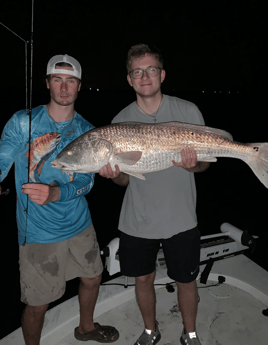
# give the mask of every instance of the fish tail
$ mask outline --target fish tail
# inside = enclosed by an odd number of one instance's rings
[[[250,167],[258,178],[265,186],[267,189],[268,187],[268,143],[249,143],[251,144],[247,144],[247,146],[252,147],[255,152],[252,154],[250,160],[245,161]]]

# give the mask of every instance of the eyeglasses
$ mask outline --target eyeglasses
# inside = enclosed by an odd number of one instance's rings
[[[130,74],[133,78],[134,79],[139,79],[143,77],[144,73],[145,71],[149,77],[153,77],[158,75],[159,74],[159,70],[161,70],[161,68],[160,67],[150,66],[146,68],[148,69],[135,69],[129,72],[129,76]]]

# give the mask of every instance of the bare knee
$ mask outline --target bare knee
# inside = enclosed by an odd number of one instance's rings
[[[193,296],[194,295],[198,296],[198,292],[196,280],[193,281],[189,283],[178,283],[177,281],[177,288],[179,296],[181,295],[182,296],[189,295],[189,294]]]
[[[98,287],[100,285],[102,277],[102,274],[100,274],[100,275],[93,278],[89,278],[81,277],[80,280],[82,285],[87,288],[91,288]]]
[[[147,275],[136,277],[136,285],[140,285],[144,286],[153,285],[155,277],[155,271],[152,273]]]
[[[24,310],[22,318],[25,316],[28,316],[37,319],[42,318],[45,314],[49,305],[50,304],[44,304],[46,305],[34,306],[26,305],[26,306]]]
[[[187,289],[196,288],[197,284],[196,285],[196,280],[193,281],[188,283],[183,283],[177,282],[177,287],[180,289]]]

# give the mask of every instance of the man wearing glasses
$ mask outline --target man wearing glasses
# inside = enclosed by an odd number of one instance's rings
[[[181,151],[182,160],[179,164],[173,160],[174,167],[162,171],[146,174],[146,180],[141,180],[121,172],[117,165],[114,173],[109,163],[100,170],[100,175],[107,178],[112,178],[114,183],[127,187],[120,215],[119,226],[121,232],[119,254],[122,275],[136,277],[136,295],[138,303],[145,325],[145,329],[134,345],[142,345],[157,344],[161,337],[156,315],[156,302],[154,286],[156,259],[161,242],[163,248],[169,277],[177,282],[178,300],[184,326],[180,340],[181,344],[196,345],[201,345],[196,333],[195,324],[197,312],[198,297],[196,279],[199,272],[200,246],[200,233],[197,226],[196,207],[196,191],[193,173],[206,170],[210,164],[205,162],[197,162],[196,151],[189,149]],[[203,117],[197,107],[190,102],[161,94],[161,84],[165,78],[162,55],[158,49],[144,44],[134,45],[129,51],[127,58],[127,80],[136,93],[137,100],[125,108],[113,119],[113,123],[132,121],[136,122],[153,123],[176,121],[204,125]]]

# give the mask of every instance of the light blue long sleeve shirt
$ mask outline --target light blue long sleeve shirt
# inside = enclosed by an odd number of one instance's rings
[[[90,191],[94,183],[94,174],[67,173],[52,167],[51,162],[56,159],[57,154],[68,144],[76,138],[94,127],[80,115],[76,112],[73,119],[67,122],[57,123],[48,116],[45,105],[32,109],[30,168],[30,182],[46,184],[59,187],[61,194],[60,199],[56,202],[42,206],[28,200],[28,216],[25,211],[27,204],[27,195],[21,192],[23,184],[28,182],[28,162],[29,116],[25,110],[20,111],[15,113],[5,126],[0,142],[0,182],[6,177],[11,167],[15,162],[15,180],[17,195],[17,208],[16,213],[18,229],[18,239],[20,246],[24,243],[49,243],[62,241],[77,235],[91,225],[92,221],[85,195]]]

